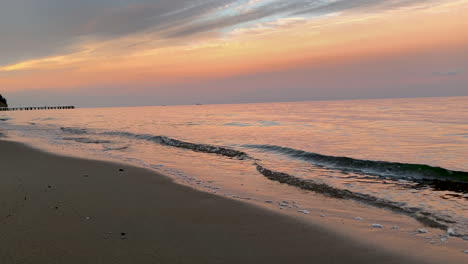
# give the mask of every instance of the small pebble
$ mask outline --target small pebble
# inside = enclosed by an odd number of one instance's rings
[[[270,200],[266,200],[265,202],[271,204],[274,202]]]
[[[468,241],[468,236],[464,236],[463,239],[463,240]]]
[[[397,226],[392,226],[392,229],[394,230],[398,230],[401,228]]]
[[[383,228],[383,226],[379,224],[372,224],[372,227],[377,228]]]
[[[445,242],[449,239],[448,238],[447,236],[443,236],[439,239],[443,242]]]
[[[425,229],[418,229],[417,232],[423,234],[423,233],[427,233],[429,232]]]
[[[360,221],[364,221],[364,219],[360,217],[357,217],[353,219],[356,219],[354,220]]]
[[[307,210],[299,210],[297,211],[305,214],[307,214],[311,213]]]
[[[126,233],[122,232],[120,237],[122,238],[120,239],[126,239],[127,236]]]
[[[438,242],[434,241],[430,241],[431,244],[436,244]]]
[[[125,170],[123,169],[119,169],[120,172],[123,172]]]
[[[455,230],[452,228],[448,228],[447,233],[447,235],[451,236],[455,236],[456,234]]]
[[[84,219],[89,220],[91,219],[91,218],[89,216]]]
[[[468,250],[465,250],[464,253],[467,254],[468,254]]]
[[[326,215],[322,214],[321,213],[320,217],[326,217]]]

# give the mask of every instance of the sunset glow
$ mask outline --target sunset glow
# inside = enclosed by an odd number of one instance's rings
[[[123,6],[110,8],[86,23],[75,25],[80,33],[66,39],[67,46],[59,46],[47,53],[26,57],[17,49],[18,57],[13,56],[8,60],[0,58],[0,85],[3,91],[13,94],[33,90],[78,90],[89,87],[105,87],[112,90],[115,86],[122,91],[144,89],[143,93],[157,93],[160,88],[169,85],[191,86],[192,82],[228,79],[232,81],[241,76],[276,72],[295,84],[294,77],[288,72],[313,67],[325,67],[332,76],[333,70],[338,74],[346,64],[351,70],[360,66],[362,61],[380,61],[382,69],[386,67],[386,60],[398,58],[417,57],[414,64],[427,72],[427,80],[433,72],[457,72],[456,78],[466,79],[468,44],[468,20],[464,17],[468,10],[468,1],[368,1],[374,3],[362,6],[348,7],[327,10],[326,6],[312,13],[303,12],[307,3],[317,1],[293,1],[305,2],[294,9],[274,12],[264,16],[254,13],[274,5],[273,1],[260,1],[229,1],[224,5],[214,7],[191,21],[178,21],[179,25],[160,25],[156,22],[143,29],[138,29],[120,34],[108,35],[99,32],[101,27],[108,27],[124,18],[129,19],[148,10],[151,5],[132,1]],[[424,63],[424,58],[431,56],[435,58],[434,64],[439,62],[439,53],[443,58],[448,51],[452,57],[451,66],[440,60],[440,70]],[[209,27],[211,21],[217,20],[220,24]],[[242,20],[249,12],[253,12],[249,19]],[[238,22],[231,22],[238,18]]]

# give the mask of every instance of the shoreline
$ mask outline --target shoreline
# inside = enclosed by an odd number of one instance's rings
[[[0,163],[2,182],[0,194],[1,200],[0,257],[3,263],[219,263],[256,263],[261,262],[282,263],[299,263],[314,261],[318,263],[438,263],[439,258],[423,257],[419,254],[412,255],[407,251],[396,252],[325,228],[318,223],[314,225],[300,217],[292,217],[246,203],[199,191],[174,182],[167,176],[145,169],[117,163],[79,159],[51,154],[14,142],[0,140]],[[442,256],[457,262],[467,259],[462,256]]]

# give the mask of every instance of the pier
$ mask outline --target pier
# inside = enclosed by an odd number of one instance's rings
[[[50,110],[69,109],[75,109],[75,106],[44,106],[42,107],[0,107],[0,111],[23,111],[40,110]]]

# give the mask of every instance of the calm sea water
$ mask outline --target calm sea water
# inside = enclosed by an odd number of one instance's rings
[[[262,199],[275,202],[286,195],[294,201],[295,193],[303,195],[305,191],[342,199],[348,199],[410,215],[427,224],[444,228],[451,227],[460,235],[468,235],[468,97],[447,98],[336,101],[227,105],[167,106],[148,107],[85,109],[54,111],[0,112],[0,130],[12,139],[30,143],[46,150],[83,157],[116,160],[153,169],[170,176],[182,183],[192,185],[202,190],[245,199]],[[285,202],[279,206],[295,206],[294,202]]]

